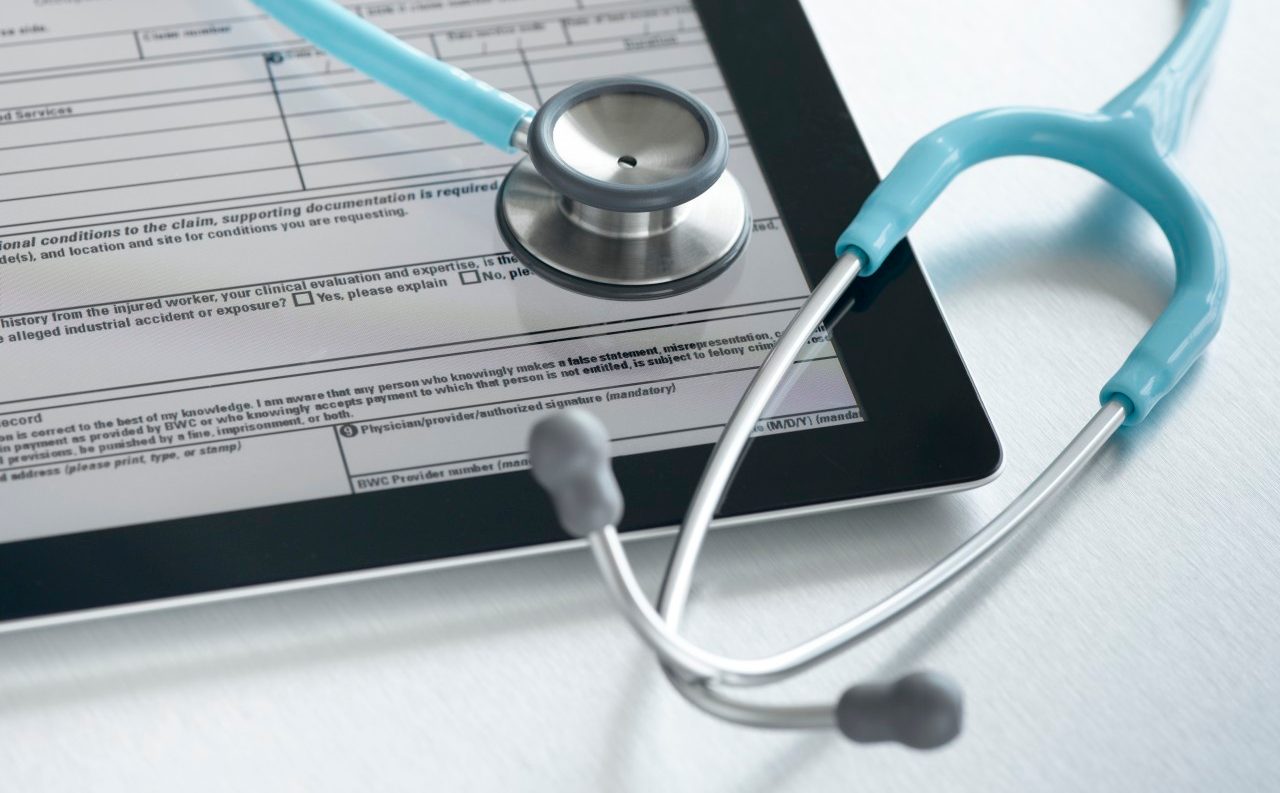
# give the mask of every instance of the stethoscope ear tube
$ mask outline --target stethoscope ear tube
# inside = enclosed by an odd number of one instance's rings
[[[1227,264],[1221,237],[1210,214],[1165,159],[1176,141],[1222,25],[1227,0],[1194,0],[1182,31],[1154,66],[1099,114],[1013,109],[987,111],[952,122],[915,145],[868,200],[837,243],[837,261],[765,359],[716,446],[680,530],[655,610],[637,583],[613,524],[590,529],[588,540],[615,602],[658,656],[672,684],[688,700],[712,715],[750,726],[770,728],[837,729],[854,741],[894,740],[920,749],[943,745],[958,734],[962,719],[961,698],[946,680],[912,674],[891,685],[852,686],[834,705],[779,706],[753,703],[726,696],[720,685],[753,685],[785,679],[891,624],[969,570],[1082,470],[1123,423],[1141,422],[1198,358],[1219,327],[1226,294]],[[1177,282],[1171,302],[1103,391],[1101,408],[1045,470],[984,528],[920,576],[872,608],[807,641],[772,656],[747,660],[724,658],[699,649],[678,634],[696,562],[714,512],[727,489],[749,433],[805,339],[858,275],[872,274],[956,175],[979,162],[1011,154],[1049,157],[1080,166],[1104,178],[1148,210],[1168,237],[1176,262]]]

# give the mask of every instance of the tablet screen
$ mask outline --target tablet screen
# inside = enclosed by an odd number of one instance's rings
[[[29,8],[10,39],[0,39],[0,332],[0,542],[479,477],[524,468],[527,429],[538,416],[560,407],[584,406],[605,421],[620,456],[712,442],[756,368],[809,289],[694,11],[683,2],[597,2],[578,0],[418,0],[360,5],[357,11],[409,42],[535,105],[578,80],[611,75],[643,75],[691,91],[720,114],[733,142],[729,168],[747,191],[755,221],[749,249],[723,276],[683,296],[655,301],[616,302],[573,294],[539,279],[505,251],[493,222],[496,190],[515,158],[479,143],[289,34],[246,2],[148,3],[141,0],[111,0]],[[852,387],[829,344],[818,334],[805,350],[794,381],[756,429],[770,434],[863,420]]]

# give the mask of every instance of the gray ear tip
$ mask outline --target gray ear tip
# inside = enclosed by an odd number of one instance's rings
[[[548,492],[563,529],[573,537],[584,537],[592,532],[618,523],[622,517],[623,501],[618,484],[613,475],[609,453],[610,439],[606,428],[595,416],[580,408],[553,413],[535,423],[529,436],[529,461],[532,476]]]
[[[963,718],[963,695],[958,685],[948,677],[934,672],[916,672],[905,676],[892,684],[853,685],[840,699],[836,707],[837,726],[845,736],[857,742],[895,741],[916,749],[935,749],[947,744],[961,733]]]
[[[570,408],[548,414],[534,423],[529,434],[529,448],[530,466],[535,477],[545,485],[562,476],[565,466],[574,455],[584,453],[607,457],[609,442],[608,432],[600,420],[589,412],[578,408]]]

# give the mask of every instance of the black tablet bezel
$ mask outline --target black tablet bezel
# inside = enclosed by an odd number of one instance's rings
[[[526,471],[0,544],[0,622],[564,541],[544,496]],[[999,469],[1001,454],[998,441],[910,247],[903,243],[875,277],[857,283],[853,310],[834,327],[835,342],[867,421],[756,439],[720,514],[732,516],[984,481]],[[832,263],[832,242],[879,180],[798,0],[693,0],[809,282],[816,283]],[[665,526],[677,523],[711,447],[699,446],[616,458],[615,470],[629,501],[624,530]]]

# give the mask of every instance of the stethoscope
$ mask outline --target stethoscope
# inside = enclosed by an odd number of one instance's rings
[[[1220,326],[1227,288],[1227,261],[1221,236],[1207,208],[1168,162],[1185,128],[1225,20],[1230,0],[1192,0],[1179,34],[1150,68],[1097,113],[1008,108],[981,112],[949,123],[915,143],[871,195],[836,244],[836,262],[813,291],[758,370],[716,445],[680,528],[656,608],[641,590],[617,533],[624,500],[610,467],[608,432],[591,414],[576,409],[551,415],[534,426],[529,443],[532,474],[548,492],[565,531],[586,539],[619,608],[659,658],[670,681],[687,700],[712,715],[740,724],[763,728],[834,729],[857,742],[895,741],[916,748],[941,747],[961,731],[962,697],[956,684],[938,673],[917,672],[892,682],[854,685],[835,702],[780,707],[732,697],[725,688],[767,685],[792,677],[894,622],[967,571],[1080,472],[1122,425],[1138,425],[1191,368]],[[858,276],[870,276],[957,174],[980,162],[1014,155],[1053,158],[1093,172],[1146,208],[1168,238],[1176,264],[1176,285],[1169,304],[1101,392],[1101,408],[1045,470],[992,521],[938,563],[872,608],[788,650],[751,660],[727,657],[699,648],[678,633],[703,540],[757,422],[807,340]],[[712,111],[691,95],[647,80],[600,79],[572,86],[536,110],[406,45],[327,0],[255,0],[279,20],[327,51],[498,148],[529,152],[504,180],[496,210],[501,234],[521,261],[562,286],[603,297],[661,297],[699,286],[726,268],[740,254],[749,237],[750,215],[741,188],[726,171],[727,147],[724,130]]]

